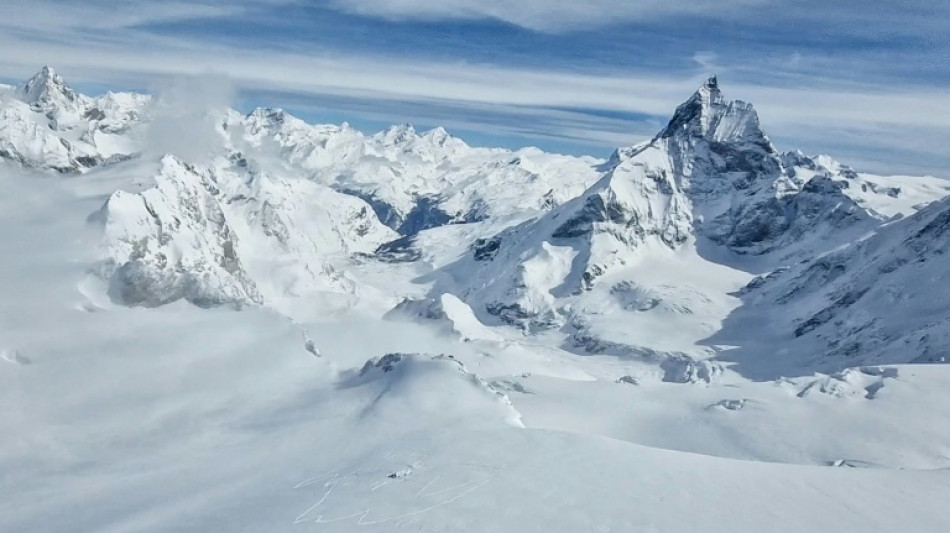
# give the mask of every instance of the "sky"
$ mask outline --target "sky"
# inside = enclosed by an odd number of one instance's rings
[[[258,106],[285,108],[312,122],[348,122],[363,130],[376,130],[392,123],[410,122],[422,129],[441,125],[474,145],[537,146],[548,150],[605,157],[614,148],[650,138],[708,75],[717,74],[725,97],[753,102],[765,130],[779,149],[829,154],[862,171],[950,175],[950,0],[571,0],[231,0],[226,2],[159,0],[17,0],[5,3],[0,25],[0,80],[17,83],[49,64],[83,93],[126,89],[155,91],[171,78],[209,73],[231,80],[234,106],[246,111]]]

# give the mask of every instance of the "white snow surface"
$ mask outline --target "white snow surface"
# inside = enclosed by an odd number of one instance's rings
[[[949,531],[950,515],[942,511],[950,490],[950,378],[950,311],[944,258],[950,237],[950,189],[941,178],[863,175],[827,157],[778,152],[761,129],[752,104],[724,99],[715,78],[702,85],[651,143],[619,149],[609,162],[540,152],[469,147],[440,128],[420,134],[405,124],[371,136],[346,126],[310,125],[280,110],[208,109],[180,131],[190,153],[155,153],[157,126],[165,136],[185,119],[154,107],[152,97],[131,94],[79,95],[47,68],[16,89],[0,90],[0,427],[0,531],[98,532],[463,531],[571,532],[788,531]]]

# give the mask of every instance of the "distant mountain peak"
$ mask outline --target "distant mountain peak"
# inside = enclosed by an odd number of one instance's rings
[[[384,135],[388,138],[392,138],[397,141],[406,139],[407,138],[411,138],[416,136],[416,131],[414,126],[409,123],[401,123],[397,124],[394,124],[385,130]]]
[[[443,140],[451,136],[449,133],[442,125],[427,131],[423,134],[424,136],[436,139]]]
[[[247,116],[264,119],[273,118],[282,120],[287,114],[282,108],[269,108],[259,107],[250,112]]]
[[[432,144],[442,147],[446,147],[447,145],[462,146],[466,146],[464,142],[454,137],[443,127],[439,126],[424,133],[422,137]]]
[[[79,95],[68,86],[60,75],[56,73],[54,69],[45,65],[40,71],[24,83],[18,87],[17,93],[20,99],[34,107],[44,111],[48,111],[54,108],[75,104],[79,99]]]
[[[468,146],[462,141],[454,137],[443,127],[439,127],[419,133],[410,123],[404,123],[393,125],[375,135],[374,139],[382,145],[389,147],[399,147],[416,152],[434,150],[439,153],[442,149],[464,148]]]

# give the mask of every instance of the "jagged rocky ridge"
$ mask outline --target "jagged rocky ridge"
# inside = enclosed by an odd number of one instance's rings
[[[127,305],[157,306],[184,298],[200,307],[226,304],[261,303],[261,295],[255,283],[246,273],[239,254],[240,241],[226,219],[222,206],[216,197],[219,193],[215,177],[167,155],[163,160],[156,186],[139,194],[132,194],[122,191],[114,192],[96,217],[105,223],[106,259],[101,266],[103,275],[111,280],[109,292],[113,299]]]

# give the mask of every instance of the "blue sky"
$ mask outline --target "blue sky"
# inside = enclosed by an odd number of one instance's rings
[[[614,146],[630,144],[651,136],[706,76],[717,73],[726,96],[754,102],[765,128],[779,148],[830,153],[844,162],[870,171],[928,173],[950,177],[950,2],[931,0],[876,1],[872,0],[588,0],[584,2],[541,0],[234,0],[227,2],[128,0],[15,0],[0,23],[0,77],[12,82],[27,77],[45,63],[53,66],[78,88],[93,92],[109,88],[159,89],[170,78],[211,71],[229,76],[235,105],[243,109],[261,105],[288,108],[310,121],[349,122],[365,130],[396,122],[411,122],[420,127],[442,125],[474,144],[537,145],[545,149],[605,156]]]

